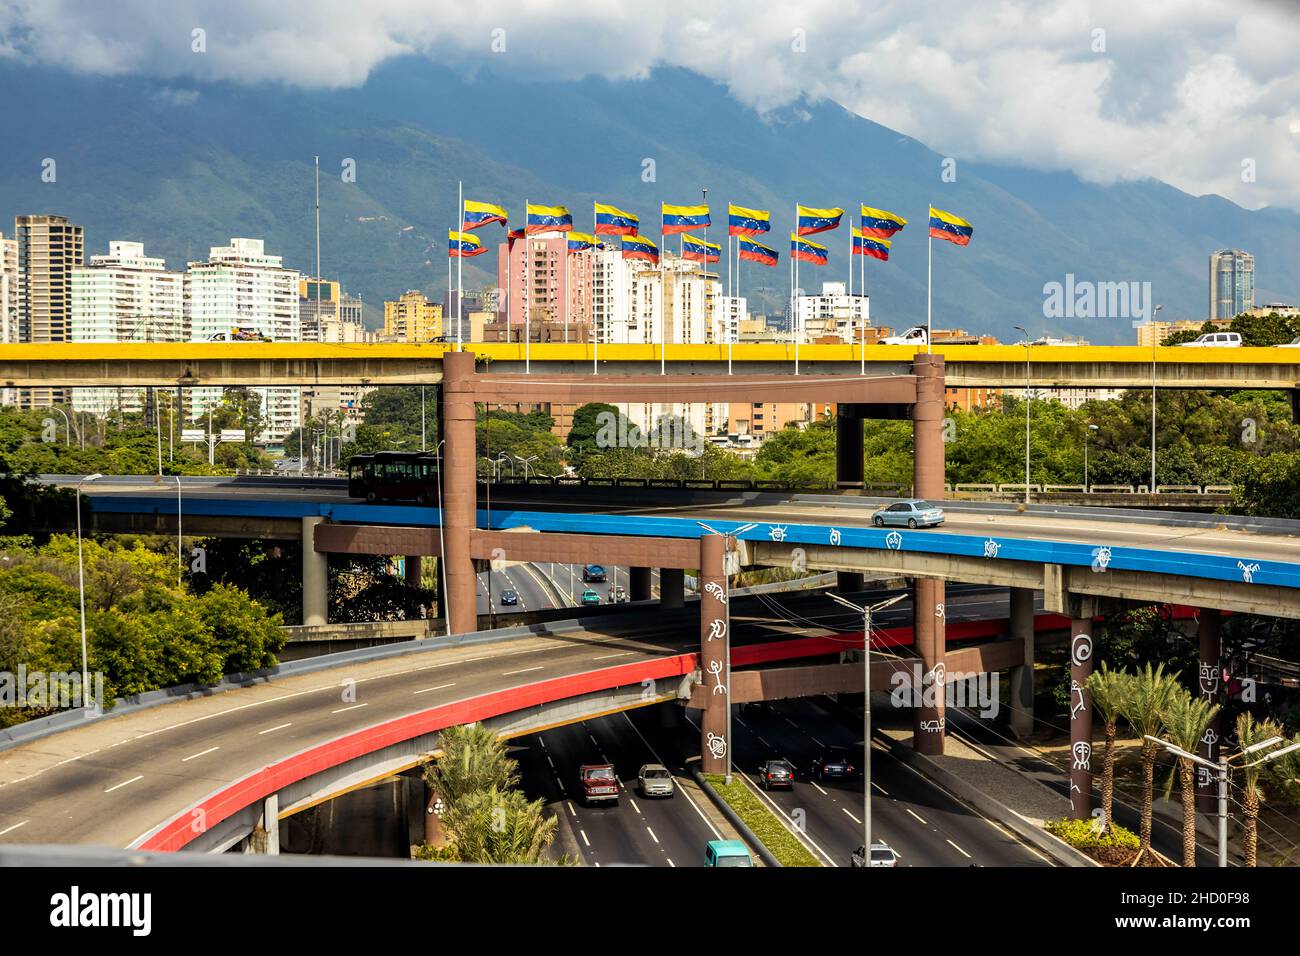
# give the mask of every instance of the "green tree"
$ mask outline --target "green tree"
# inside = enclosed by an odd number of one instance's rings
[[[1170,700],[1181,690],[1177,682],[1177,675],[1166,674],[1162,663],[1154,668],[1148,663],[1134,675],[1128,693],[1124,695],[1121,713],[1133,729],[1142,739],[1141,759],[1142,795],[1140,830],[1140,847],[1137,860],[1151,852],[1151,839],[1154,792],[1154,769],[1158,752],[1158,744],[1152,742],[1148,737],[1160,737],[1164,728],[1164,719]]]
[[[426,766],[424,773],[425,783],[452,806],[471,793],[491,790],[505,791],[518,784],[517,762],[507,756],[505,741],[482,723],[449,727],[440,733],[439,741],[440,754],[436,761]]]
[[[1100,668],[1089,676],[1087,686],[1095,712],[1103,719],[1105,738],[1102,785],[1103,832],[1111,831],[1113,819],[1115,748],[1118,726],[1132,681],[1131,676],[1123,670],[1111,670],[1104,660]]]
[[[543,800],[529,801],[521,791],[489,789],[469,793],[451,803],[441,821],[460,861],[484,864],[539,864],[553,840],[559,821],[546,814]]]
[[[1257,866],[1258,822],[1260,806],[1264,799],[1262,783],[1265,767],[1249,758],[1241,770],[1243,846],[1246,867]],[[1236,729],[1238,743],[1243,751],[1271,738],[1282,736],[1282,727],[1271,720],[1256,721],[1248,711],[1237,716]]]
[[[1194,696],[1180,688],[1167,699],[1160,718],[1164,726],[1164,736],[1173,745],[1188,753],[1194,754],[1207,729],[1219,711],[1219,706],[1200,696]],[[1196,866],[1196,806],[1195,765],[1189,757],[1177,756],[1177,764],[1183,810],[1183,867]]]

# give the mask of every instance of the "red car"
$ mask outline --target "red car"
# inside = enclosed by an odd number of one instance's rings
[[[619,784],[612,764],[584,764],[579,767],[579,779],[581,798],[585,805],[607,801],[617,804],[619,800]]]

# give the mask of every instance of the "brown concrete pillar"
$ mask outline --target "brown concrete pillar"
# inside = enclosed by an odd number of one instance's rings
[[[318,515],[301,518],[302,536],[302,624],[322,626],[328,623],[328,559],[326,553],[314,551],[314,529],[326,520]]]
[[[938,756],[944,753],[946,686],[945,586],[941,579],[917,578],[913,592],[913,622],[915,646],[924,671],[920,706],[915,708],[913,746],[919,753]],[[914,357],[913,373],[916,377],[916,400],[912,409],[914,449],[914,496],[930,500],[942,500],[944,493],[945,452],[942,437],[945,403],[943,355],[919,354]]]
[[[630,567],[629,572],[629,600],[634,601],[650,600],[652,596],[652,580],[651,567]]]
[[[443,476],[443,508],[447,618],[449,634],[472,632],[477,626],[476,580],[470,552],[470,537],[476,521],[476,451],[474,386],[475,358],[473,352],[446,352],[443,357],[442,407],[443,441],[441,452]]]
[[[724,773],[730,742],[728,733],[729,639],[728,598],[724,573],[724,554],[726,539],[719,535],[709,534],[700,538],[700,658],[702,683],[709,691],[701,722],[701,744],[702,768],[704,773]],[[663,586],[663,571],[661,571],[661,590]]]
[[[1199,651],[1198,692],[1210,702],[1222,705],[1221,614],[1218,609],[1200,608],[1198,620]],[[1209,770],[1198,766],[1196,777],[1198,809],[1204,814],[1217,815],[1217,784]],[[1221,714],[1214,719],[1198,747],[1198,755],[1207,760],[1218,763],[1222,736]]]
[[[838,488],[851,488],[862,489],[864,482],[864,443],[861,407],[854,404],[841,404],[837,406],[836,425],[836,483]]]
[[[1069,792],[1072,819],[1085,820],[1090,819],[1093,803],[1091,760],[1092,752],[1092,700],[1086,686],[1093,669],[1093,622],[1091,616],[1080,616],[1072,618],[1070,654],[1070,717],[1071,763]]]
[[[407,555],[404,560],[404,581],[407,586],[418,589],[422,587],[422,556],[416,555]]]
[[[439,795],[425,781],[423,785],[424,791],[424,805],[425,813],[423,842],[431,846],[442,846],[445,842],[440,822],[440,816],[445,808]]]
[[[684,569],[676,568],[661,568],[659,577],[660,581],[660,605],[662,609],[679,608],[684,607],[685,591],[685,584]]]
[[[1008,639],[1021,645],[1024,652],[1024,663],[1011,669],[1009,702],[1011,709],[1009,725],[1013,735],[1023,738],[1034,732],[1034,674],[1035,646],[1033,602],[1034,594],[1033,589],[1012,587],[1010,591],[1010,615]]]

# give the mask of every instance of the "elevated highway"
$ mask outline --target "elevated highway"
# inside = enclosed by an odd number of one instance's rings
[[[432,385],[442,382],[442,356],[455,345],[288,343],[61,343],[52,345],[0,344],[0,385],[15,387],[60,386],[221,386]],[[1034,346],[1027,371],[1025,346],[937,345],[934,352],[945,356],[948,387],[1022,387],[1028,374],[1031,387],[1122,388],[1151,387],[1153,364],[1158,388],[1249,388],[1294,389],[1300,386],[1300,349],[1251,347],[1230,349],[1120,346]],[[650,374],[689,377],[726,375],[793,376],[797,349],[791,344],[682,345],[620,345],[472,343],[487,376],[588,376],[615,378]],[[910,346],[799,345],[797,359],[802,375],[855,377],[909,375],[917,348]]]

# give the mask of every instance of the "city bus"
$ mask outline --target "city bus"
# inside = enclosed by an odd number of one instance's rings
[[[348,495],[354,498],[363,498],[368,501],[411,501],[421,505],[437,501],[438,459],[431,453],[382,451],[372,454],[352,455],[348,465]]]

